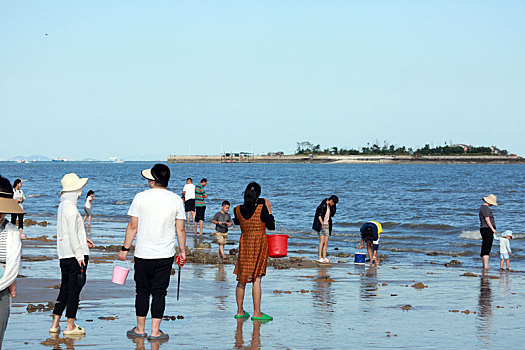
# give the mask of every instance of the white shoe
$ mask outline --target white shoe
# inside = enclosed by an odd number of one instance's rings
[[[315,260],[319,263],[324,263],[324,259],[322,258]]]
[[[82,335],[86,333],[85,329],[84,328],[77,325],[75,325],[75,327],[73,330],[69,331],[65,330],[64,332],[63,330],[63,335]]]
[[[49,333],[59,333],[60,331],[60,326],[59,326],[55,328],[51,327],[49,330]]]
[[[330,263],[330,260],[326,259],[328,258],[324,258],[322,259],[324,263]]]

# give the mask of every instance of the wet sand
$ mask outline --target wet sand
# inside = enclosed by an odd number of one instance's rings
[[[127,339],[124,332],[134,325],[134,285],[131,274],[123,287],[110,282],[113,253],[100,249],[92,250],[92,262],[88,269],[88,282],[82,293],[78,323],[86,328],[87,336],[73,339],[49,335],[50,311],[27,311],[28,304],[46,304],[55,299],[59,290],[51,288],[59,283],[57,261],[26,259],[35,256],[47,256],[53,244],[49,242],[24,242],[24,260],[21,272],[29,277],[18,279],[18,297],[14,299],[3,349],[73,349],[77,348],[100,349],[259,349],[341,349],[357,347],[429,349],[440,347],[476,349],[515,348],[519,341],[521,326],[525,319],[521,309],[525,292],[525,273],[492,270],[485,276],[481,270],[427,263],[420,265],[389,265],[387,260],[377,268],[341,262],[319,267],[312,263],[285,269],[269,267],[263,282],[263,311],[273,316],[274,320],[267,323],[235,320],[235,278],[232,264],[208,264],[188,263],[183,269],[180,301],[176,300],[176,275],[172,276],[167,298],[166,316],[170,319],[162,323],[162,329],[170,335],[170,341],[161,344]],[[245,307],[248,312],[253,312],[248,286]]]

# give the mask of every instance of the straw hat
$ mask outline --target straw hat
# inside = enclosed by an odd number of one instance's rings
[[[497,203],[497,196],[493,194],[488,195],[490,196],[484,197],[483,196],[483,200],[487,203],[491,205],[495,206],[499,205]]]
[[[0,213],[5,214],[25,214],[25,211],[21,208],[16,200],[12,198],[12,193],[2,192],[0,192]]]
[[[74,173],[65,174],[61,181],[62,187],[61,196],[63,192],[75,191],[80,189],[84,187],[87,183],[89,179],[87,178],[80,178]]]

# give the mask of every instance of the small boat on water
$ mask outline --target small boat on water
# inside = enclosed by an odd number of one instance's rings
[[[117,157],[110,157],[109,160],[111,163],[124,163],[124,160],[121,159]]]
[[[67,158],[61,157],[55,157],[55,158],[51,160],[54,162],[66,162],[67,160]]]

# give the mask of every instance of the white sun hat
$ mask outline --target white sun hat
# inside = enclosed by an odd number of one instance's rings
[[[63,189],[62,187],[61,196],[63,192],[75,191],[80,189],[84,187],[87,183],[89,179],[87,178],[80,178],[74,173],[68,173],[62,178],[61,182]]]

